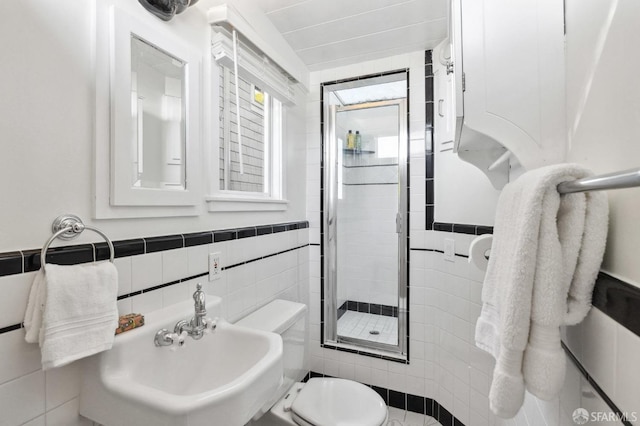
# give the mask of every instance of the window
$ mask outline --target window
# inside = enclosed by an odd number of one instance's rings
[[[279,198],[281,194],[280,182],[281,178],[282,111],[281,102],[244,78],[239,77],[240,121],[241,145],[238,136],[235,78],[232,69],[222,66],[219,75],[219,103],[220,107],[219,140],[219,191],[239,191],[272,198]]]
[[[219,27],[214,33],[212,51],[216,64],[217,76],[214,80],[217,91],[215,102],[219,117],[214,160],[217,161],[213,175],[213,196],[208,198],[210,210],[217,211],[271,210],[284,210],[286,206],[283,184],[284,162],[282,157],[286,110],[286,105],[292,104],[293,94],[289,76],[265,56],[256,52],[240,40],[234,49],[237,37]]]

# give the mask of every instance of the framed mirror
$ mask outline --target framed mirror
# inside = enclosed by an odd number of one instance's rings
[[[199,146],[199,85],[201,61],[197,53],[168,32],[145,23],[116,8],[112,8],[110,47],[111,58],[110,87],[111,144],[110,175],[110,204],[116,206],[183,206],[199,204],[199,193],[193,185],[198,181],[194,177],[198,167],[196,159]]]

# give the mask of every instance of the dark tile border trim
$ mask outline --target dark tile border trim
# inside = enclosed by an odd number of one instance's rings
[[[433,222],[433,230],[438,231],[458,233],[473,235],[493,234],[493,227],[487,226],[468,224],[445,223],[443,222]]]
[[[117,301],[129,298],[135,296],[147,293],[167,287],[185,282],[190,280],[195,279],[206,276],[208,276],[208,272],[198,274],[190,277],[184,278],[170,282],[154,286],[127,294],[118,296]]]
[[[220,268],[223,271],[228,270],[233,268],[252,263],[253,262],[265,259],[282,254],[303,248],[308,246],[310,244],[304,244],[299,246],[274,253],[260,257],[255,258],[235,264]]]
[[[401,392],[385,388],[372,385],[365,385],[372,389],[381,396],[387,406],[421,414],[430,416],[437,420],[443,426],[465,426],[460,420],[454,417],[452,413],[434,399]],[[310,370],[302,381],[306,382],[311,378],[319,377],[332,378],[332,376],[321,374]]]
[[[12,252],[0,253],[0,276],[3,276],[22,273],[23,269],[23,262],[22,253],[18,251]]]
[[[191,280],[208,276],[208,272],[203,273],[183,278],[173,281],[150,287],[116,297],[118,301],[165,288],[170,286],[179,284]],[[253,259],[240,263],[226,267],[223,267],[222,270],[225,270],[244,265],[260,260],[275,256],[300,249],[309,246],[309,244],[304,244],[299,246]],[[6,333],[12,331],[22,328],[24,324],[14,324],[1,328],[0,329],[0,334]]]
[[[640,337],[640,303],[640,287],[635,286],[627,283],[603,272],[600,272],[597,278],[591,304],[636,335]]]
[[[213,236],[212,232],[203,232],[199,233],[183,234],[184,239],[185,247],[189,247],[213,243]]]
[[[167,236],[163,236],[144,238],[145,244],[145,252],[150,253],[182,248],[184,247],[184,239],[182,235],[171,235]]]
[[[338,308],[339,312],[338,316],[341,316],[340,311],[352,311],[392,317],[398,317],[398,307],[390,305],[375,304],[373,303],[348,300],[346,301]]]
[[[435,218],[435,202],[434,179],[435,160],[434,151],[434,102],[435,98],[434,91],[434,80],[432,60],[432,51],[428,49],[425,53],[424,82],[425,80],[425,178],[425,230],[432,230]]]
[[[308,228],[309,221],[300,221],[288,223],[248,227],[236,229],[207,231],[193,233],[159,236],[113,241],[116,258],[125,257],[188,247],[261,235]],[[65,265],[84,263],[109,259],[110,253],[107,245],[104,241],[99,243],[51,247],[47,253],[47,262]],[[40,255],[41,249],[29,249],[20,251],[13,251],[0,253],[0,277],[36,271],[40,269],[41,263]]]
[[[23,327],[23,323],[18,323],[20,324],[16,324],[1,328],[0,329],[0,334],[1,334],[13,331],[19,329]]]
[[[632,423],[627,420],[624,414],[615,404],[593,378],[589,374],[582,364],[579,361],[565,344],[564,342],[561,342],[562,347],[570,360],[577,368],[584,377],[613,412],[615,413],[622,424],[626,426],[633,426]]]
[[[436,249],[416,248],[412,248],[409,250],[416,251],[436,252],[444,255],[444,251]],[[463,258],[467,258],[468,260],[469,256],[467,255],[462,254],[458,253],[454,253],[454,255]]]

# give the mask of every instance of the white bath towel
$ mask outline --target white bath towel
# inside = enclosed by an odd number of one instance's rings
[[[117,306],[117,270],[111,262],[96,263],[67,266],[48,264],[36,274],[30,293],[24,323],[26,331],[25,341],[32,343],[40,343],[43,369],[63,366],[73,361],[111,348],[118,319]]]
[[[489,398],[492,411],[500,417],[510,418],[516,415],[523,402],[525,388],[542,399],[550,399],[560,391],[564,380],[565,358],[560,345],[560,326],[580,322],[590,309],[592,291],[603,256],[607,233],[608,205],[604,192],[591,192],[559,195],[556,188],[559,183],[589,176],[589,171],[576,164],[560,164],[532,170],[506,186],[499,199],[494,230],[494,240],[482,294],[483,308],[476,326],[476,345],[492,354],[496,361]]]

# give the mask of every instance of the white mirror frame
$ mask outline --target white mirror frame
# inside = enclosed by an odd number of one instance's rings
[[[200,143],[199,103],[201,62],[199,54],[174,37],[164,28],[158,28],[131,16],[118,8],[112,7],[110,17],[110,109],[111,119],[110,204],[116,206],[188,206],[200,203],[198,154]],[[186,63],[185,68],[185,109],[184,113],[186,130],[185,189],[140,188],[132,186],[130,173],[131,137],[131,40],[133,35]]]

